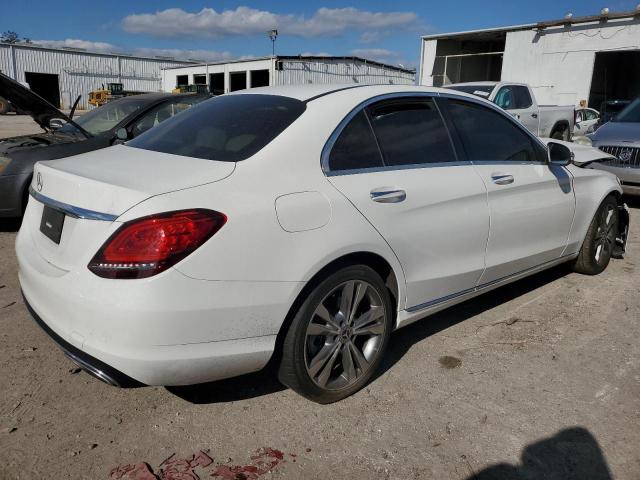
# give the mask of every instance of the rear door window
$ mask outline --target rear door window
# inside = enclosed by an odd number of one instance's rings
[[[288,97],[273,95],[249,94],[225,95],[208,100],[160,124],[127,143],[128,146],[165,153],[212,160],[236,162],[249,158],[259,151],[280,134],[306,110],[304,102]]]
[[[535,145],[529,135],[513,121],[502,114],[487,107],[474,103],[458,100],[448,99],[448,111],[469,160],[474,161],[541,161],[546,154],[541,147]]]
[[[383,166],[382,158],[365,112],[366,111],[362,110],[356,114],[341,132],[333,146],[329,158],[329,169],[332,171],[339,171],[372,168]]]
[[[406,99],[383,102],[369,108],[371,122],[382,152],[384,164],[388,166],[396,166],[448,162],[457,161],[447,130],[433,99],[427,98],[423,99]]]

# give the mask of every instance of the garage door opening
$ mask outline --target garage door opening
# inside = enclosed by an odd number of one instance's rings
[[[622,100],[632,100],[640,95],[640,51],[617,51],[613,52],[596,52],[593,74],[589,98],[589,107],[601,110],[603,103]]]
[[[264,69],[262,70],[254,70],[250,72],[251,84],[251,88],[269,86],[269,69]]]
[[[481,32],[450,38],[441,39],[437,40],[436,53],[432,74],[434,86],[441,86],[454,83],[484,81],[499,81],[501,77],[503,54],[505,48],[506,36],[505,32]]]
[[[244,72],[230,72],[230,90],[231,92],[239,90],[246,89],[247,87],[247,72],[243,71]]]
[[[25,72],[25,80],[31,90],[46,100],[53,105],[58,108],[60,107],[60,95],[58,74],[50,74],[29,72]]]
[[[225,93],[225,82],[224,73],[209,74],[209,88],[211,93],[215,95],[221,95]]]

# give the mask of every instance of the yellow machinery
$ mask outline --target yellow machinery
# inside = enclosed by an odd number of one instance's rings
[[[101,89],[96,90],[89,92],[89,96],[88,103],[97,107],[101,106],[110,101],[115,99],[133,95],[141,94],[147,92],[125,91],[122,83],[107,83],[106,89],[103,84]]]

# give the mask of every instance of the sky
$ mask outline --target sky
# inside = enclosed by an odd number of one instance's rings
[[[272,45],[265,32],[277,27],[276,55],[353,55],[414,68],[419,62],[421,35],[521,24],[561,18],[569,11],[578,16],[595,14],[606,6],[612,11],[627,11],[635,9],[638,1],[617,0],[606,3],[602,0],[470,1],[396,0],[392,2],[375,1],[327,0],[321,2],[284,0],[238,2],[234,1],[166,0],[150,1],[98,0],[94,1],[56,0],[0,0],[0,32],[10,30],[37,43],[53,46],[72,46],[100,52],[121,52],[155,56],[161,55],[212,61],[269,55]]]

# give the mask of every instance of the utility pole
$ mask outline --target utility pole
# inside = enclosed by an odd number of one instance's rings
[[[272,55],[274,58],[275,54],[275,42],[277,38],[278,34],[278,30],[277,29],[273,29],[269,31],[268,30],[267,34],[270,39],[272,43]]]

